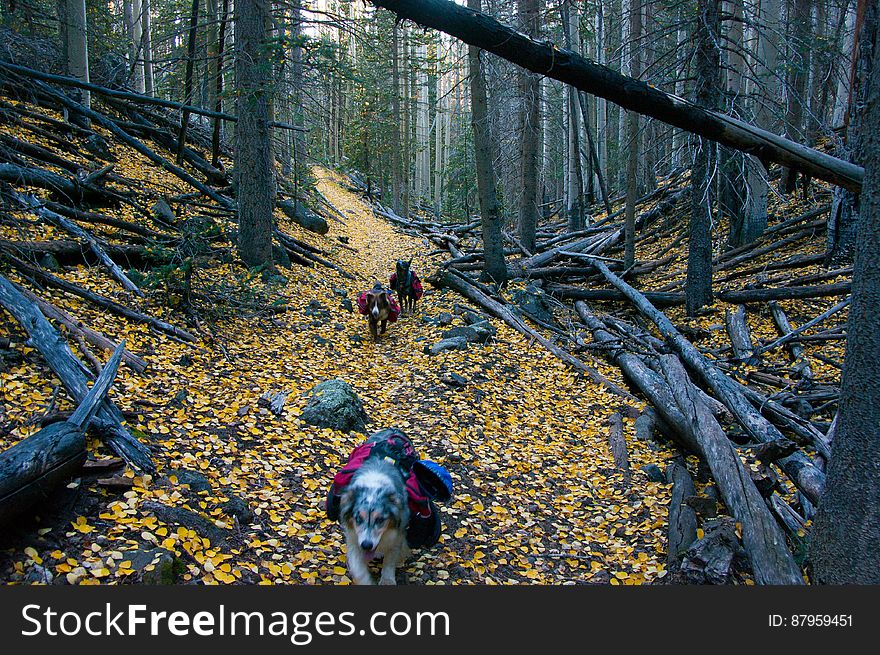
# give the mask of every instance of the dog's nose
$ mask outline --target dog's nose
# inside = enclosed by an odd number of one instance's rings
[[[369,540],[365,540],[360,543],[363,550],[372,550],[374,546],[373,542]]]

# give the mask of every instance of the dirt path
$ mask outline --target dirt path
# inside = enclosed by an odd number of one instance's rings
[[[125,565],[132,550],[156,547],[172,550],[181,558],[183,583],[337,584],[346,582],[340,529],[325,518],[323,505],[330,478],[362,436],[308,427],[298,418],[306,402],[301,394],[322,380],[339,377],[354,385],[371,419],[370,430],[396,425],[409,433],[424,456],[445,464],[454,477],[456,496],[442,507],[443,535],[437,547],[417,552],[404,569],[410,584],[585,583],[641,584],[664,575],[668,486],[649,482],[639,467],[649,462],[663,466],[668,452],[634,440],[632,420],[625,422],[634,481],[627,491],[615,471],[606,439],[608,415],[620,404],[616,397],[576,375],[542,349],[495,320],[497,339],[492,343],[430,357],[423,347],[440,339],[443,329],[433,319],[463,300],[451,292],[428,288],[416,314],[399,320],[377,346],[370,343],[364,319],[343,305],[377,280],[385,282],[397,258],[414,256],[414,267],[423,277],[435,267],[429,243],[396,232],[324,171],[318,171],[319,188],[348,218],[330,223],[330,233],[323,238],[287,225],[291,233],[328,251],[334,260],[359,278],[354,282],[328,269],[295,267],[284,272],[288,282],[274,291],[287,297],[290,311],[271,318],[230,319],[215,330],[216,342],[196,351],[136,326],[117,322],[104,329],[114,338],[125,337],[133,350],[150,355],[150,375],[141,379],[124,370],[113,393],[120,407],[144,414],[135,426],[156,449],[157,477],[135,478],[135,487],[124,495],[99,489],[91,480],[68,492],[69,513],[31,526],[0,557],[2,580],[24,580],[41,565],[59,580],[77,583],[122,582],[136,578]],[[52,392],[37,364],[26,363],[17,373],[20,385],[4,387],[2,398],[11,419],[31,413]],[[221,546],[191,527],[158,521],[146,507],[149,502],[187,508],[234,532]],[[255,511],[254,523],[235,529],[225,504],[231,495],[241,498]],[[283,416],[275,417],[258,403],[263,392],[290,392]],[[59,299],[58,303],[93,321],[105,320],[78,303]],[[468,379],[465,388],[450,388],[439,377],[453,371]],[[42,396],[21,409],[29,385],[41,379]],[[202,475],[204,491],[183,485],[188,470]],[[82,268],[70,273],[92,284],[96,274]],[[602,372],[620,383],[618,371],[603,367]],[[348,237],[349,250],[339,245],[338,236]]]

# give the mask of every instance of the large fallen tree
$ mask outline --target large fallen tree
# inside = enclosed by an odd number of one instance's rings
[[[4,307],[28,333],[29,343],[41,353],[68,393],[77,403],[82,402],[88,392],[87,380],[91,372],[73,353],[61,334],[49,323],[36,304],[19,292],[12,283],[0,274],[0,306]],[[155,470],[149,449],[135,438],[123,424],[124,417],[116,405],[108,399],[99,406],[94,422],[100,427],[102,435],[111,448],[133,466],[149,473]]]
[[[35,503],[47,497],[58,485],[73,476],[81,468],[86,456],[85,432],[97,412],[114,380],[125,348],[122,341],[104,367],[98,379],[77,408],[67,420],[50,424],[35,434],[24,439],[0,454],[0,525],[25,511]]]
[[[593,62],[574,52],[559,48],[550,42],[539,42],[485,14],[460,6],[449,0],[370,0],[373,4],[394,11],[399,18],[411,20],[421,25],[439,30],[536,73],[558,80],[586,92],[613,102],[620,106],[757,157],[763,162],[774,162],[856,192],[860,191],[864,175],[864,168],[804,146],[726,115],[705,109],[650,85]]]

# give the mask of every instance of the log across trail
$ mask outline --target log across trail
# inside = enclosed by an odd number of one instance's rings
[[[373,4],[393,11],[400,19],[410,19],[423,26],[441,30],[465,42],[497,55],[536,73],[556,79],[581,90],[614,102],[622,107],[657,119],[676,127],[759,157],[762,161],[775,162],[803,171],[807,175],[856,191],[860,190],[865,170],[851,163],[830,156],[720,113],[707,110],[641,81],[625,76],[569,50],[559,48],[550,43],[537,41],[485,14],[460,6],[449,0],[370,0]]]

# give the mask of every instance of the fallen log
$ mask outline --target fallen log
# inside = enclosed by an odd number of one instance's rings
[[[845,308],[851,303],[852,298],[850,297],[830,308],[817,317],[805,323],[795,330],[793,330],[771,343],[760,348],[756,354],[759,354],[768,351],[792,340],[803,332],[811,328]],[[850,283],[847,282],[840,285],[826,285],[830,287],[836,287],[845,285],[847,294],[850,289]]]
[[[629,400],[636,400],[632,395],[603,376],[597,371],[561,348],[552,343],[527,325],[507,307],[484,293],[464,278],[449,271],[440,270],[426,279],[429,283],[440,288],[446,287],[454,290],[469,299],[519,332],[533,339],[561,360],[581,372],[586,374],[590,379],[604,386],[614,393]]]
[[[726,506],[742,527],[742,540],[758,584],[776,584],[799,585],[804,584],[802,573],[788,548],[783,534],[723,430],[701,400],[677,356],[665,355],[661,357],[661,365],[679,408],[689,422],[694,435],[700,442],[708,463]]]
[[[598,260],[593,263],[608,281],[628,298],[644,316],[656,325],[662,335],[688,366],[699,374],[720,401],[724,403],[751,437],[760,442],[775,441],[783,436],[775,426],[764,418],[741,393],[735,383],[710,362],[680,333],[666,316],[652,305],[643,295],[610,271],[604,263]],[[780,465],[798,487],[813,503],[817,503],[824,489],[825,475],[801,452],[780,460]]]
[[[47,497],[60,484],[78,473],[86,458],[85,432],[106,395],[115,378],[124,348],[124,341],[117,348],[94,385],[88,392],[68,420],[51,424],[0,453],[0,526]]]
[[[14,197],[40,217],[68,232],[84,242],[115,279],[119,281],[125,289],[134,293],[139,297],[144,295],[137,285],[133,283],[110,257],[98,241],[84,229],[62,216],[48,209],[32,196],[23,196],[14,192]]]
[[[589,60],[579,54],[544,41],[538,41],[482,13],[457,5],[449,0],[370,0],[373,4],[393,11],[402,19],[410,19],[424,26],[441,30],[471,45],[492,53],[540,75],[544,75],[615,103],[626,109],[638,112],[721,144],[753,155],[765,162],[773,161],[806,174],[858,192],[861,188],[864,168],[794,142],[726,115],[703,108],[645,82],[628,77]]]
[[[23,295],[4,277],[0,274],[0,302],[28,333],[29,343],[39,350],[70,396],[77,402],[82,402],[88,392],[87,379],[92,373],[72,352],[64,339],[42,314],[37,306]],[[99,408],[94,422],[100,427],[103,437],[112,449],[134,467],[151,473],[155,470],[148,448],[142,444],[122,425],[123,414],[108,398]]]
[[[34,294],[26,288],[14,285],[17,290],[37,305],[45,316],[63,325],[74,335],[80,336],[87,342],[100,349],[112,351],[116,349],[118,345],[100,333],[90,328],[61,309]],[[122,353],[123,363],[142,376],[147,367],[147,362],[133,353],[126,349]]]
[[[63,94],[55,91],[42,82],[34,80],[33,83],[42,91],[67,108],[83,115],[110,131],[118,138],[157,165],[161,168],[170,172],[211,199],[219,203],[222,207],[232,209],[233,205],[231,200],[217,193],[182,169],[156,153],[122,129],[111,119],[72,100]],[[0,61],[0,66],[5,65]]]
[[[85,289],[26,263],[7,252],[0,252],[1,256],[11,263],[14,268],[44,284],[57,288],[86,300],[97,306],[137,322],[145,323],[163,332],[171,335],[188,343],[195,343],[199,340],[191,334],[183,330],[161,320],[134,310],[105,297]]]
[[[622,293],[612,289],[587,289],[554,283],[545,286],[545,291],[556,298],[592,301],[624,301],[627,297]],[[642,293],[654,304],[665,307],[683,305],[685,301],[685,293],[663,292],[655,292],[650,291]]]
[[[787,287],[760,289],[753,289],[737,291],[723,291],[717,294],[717,298],[725,302],[733,304],[743,304],[761,302],[767,302],[771,300],[780,300],[801,299],[845,295],[851,293],[851,283],[847,281],[833,284],[813,286]],[[765,350],[761,349],[756,355]]]
[[[6,182],[12,185],[35,187],[46,189],[59,196],[67,198],[75,202],[80,202],[83,198],[83,190],[77,183],[68,178],[50,171],[37,168],[27,168],[9,163],[0,163],[0,181]]]
[[[666,472],[667,483],[672,484],[671,496],[669,504],[667,565],[667,571],[673,572],[679,569],[683,558],[689,547],[697,538],[697,516],[693,509],[685,503],[686,498],[696,496],[696,490],[692,478],[681,461],[672,460],[667,467]]]
[[[805,356],[804,348],[799,344],[790,341],[788,345],[788,349],[795,361],[794,371],[797,376],[811,384],[814,376],[809,361]],[[783,309],[776,301],[770,301],[769,306],[774,322],[781,335],[785,337],[792,333],[793,330]]]
[[[591,330],[594,340],[598,343],[607,345],[607,352],[612,359],[621,369],[629,381],[647,398],[670,427],[669,436],[687,451],[702,456],[699,443],[694,439],[688,429],[683,415],[678,411],[668,387],[664,380],[644,363],[641,358],[625,349],[617,338],[611,334],[583,301],[577,301],[574,306],[583,323]]]
[[[738,305],[734,311],[728,309],[725,314],[725,323],[728,335],[730,339],[734,355],[736,359],[751,365],[756,363],[757,359],[754,356],[754,348],[746,320],[746,313],[744,305]]]
[[[281,244],[287,249],[298,255],[306,260],[317,263],[325,267],[337,270],[343,277],[353,280],[357,278],[350,273],[336,264],[315,254],[288,235],[276,228],[275,235]]]

